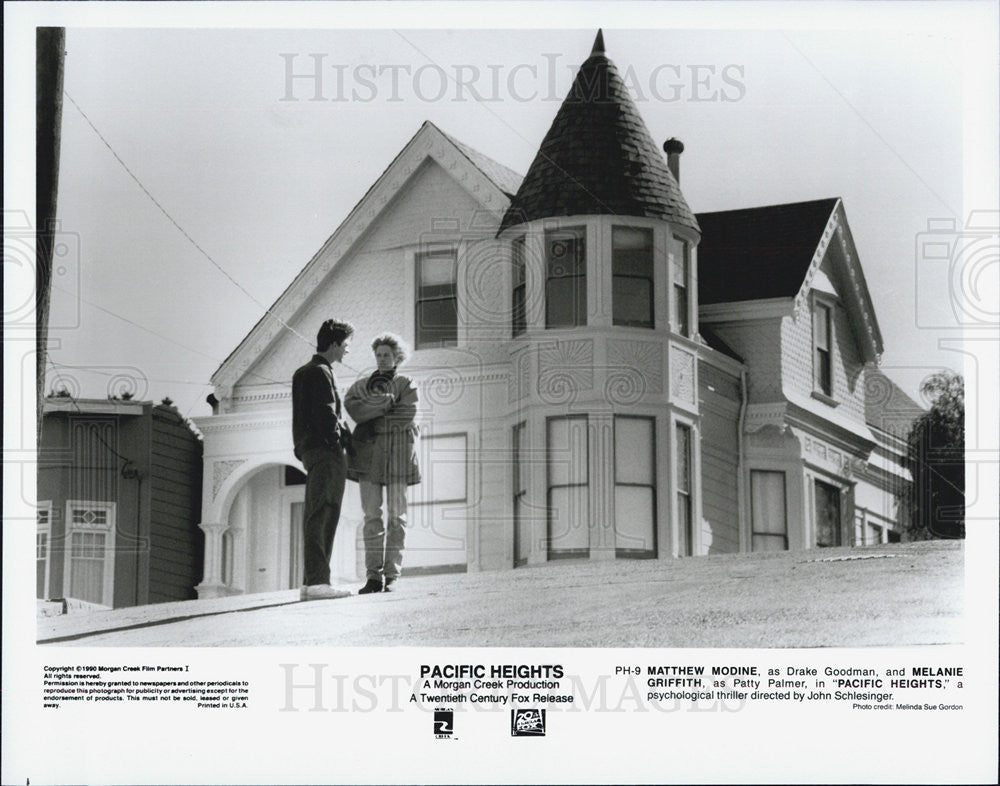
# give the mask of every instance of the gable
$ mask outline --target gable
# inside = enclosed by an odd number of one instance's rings
[[[291,341],[297,357],[312,351],[316,327],[302,314],[307,307],[315,304],[314,294],[328,289],[331,272],[364,242],[370,241],[389,208],[407,191],[413,192],[411,180],[431,160],[478,206],[477,218],[481,223],[485,215],[496,226],[509,205],[509,198],[498,184],[447,136],[426,121],[347,217],[274,304],[212,376],[219,399],[228,397],[233,387],[264,354],[274,355],[277,341],[284,345]],[[400,239],[405,229],[419,228],[418,233],[435,229],[433,222],[424,231],[423,226],[436,217],[422,212],[417,220],[397,219],[391,229]],[[435,179],[436,192],[429,194],[428,199],[443,195],[447,203],[453,205],[457,199],[455,190],[443,187],[439,171],[430,176]],[[284,378],[270,376],[246,380],[250,384],[268,384]],[[438,210],[431,200],[428,205],[440,220],[454,219],[444,209]],[[481,155],[481,164],[489,160]],[[408,200],[411,208],[416,200]],[[417,242],[410,236],[408,243]]]
[[[377,334],[390,331],[412,344],[415,290],[413,252],[420,244],[453,238],[457,227],[465,231],[480,207],[436,161],[426,159],[406,186],[385,208],[369,230],[305,299],[290,324],[300,335],[312,337],[326,318],[342,319],[354,324],[355,332],[350,354],[345,359],[346,375],[352,367],[359,373],[372,364],[367,344]],[[251,364],[236,381],[235,386],[287,384],[296,368],[307,360],[313,351],[294,334],[284,330]]]
[[[850,326],[863,359],[867,362],[877,362],[883,350],[883,340],[855,244],[847,221],[843,203],[837,199],[837,204],[821,236],[812,261],[807,269],[795,295],[794,308],[797,315],[807,306],[810,293],[814,289],[827,292],[832,284],[848,315]]]

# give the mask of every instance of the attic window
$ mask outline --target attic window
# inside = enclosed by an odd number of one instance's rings
[[[437,249],[416,254],[417,281],[416,322],[416,348],[455,346],[457,342],[457,302],[456,293],[457,261],[455,249]]]
[[[813,319],[813,355],[814,387],[817,392],[827,396],[832,396],[833,389],[832,380],[832,309],[829,303],[816,299],[813,303],[812,315]]]

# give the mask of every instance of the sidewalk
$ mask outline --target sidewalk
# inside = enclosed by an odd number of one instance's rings
[[[38,622],[38,641],[86,646],[413,646],[797,647],[898,646],[960,643],[963,637],[964,541],[940,542],[705,557],[660,561],[564,562],[515,570],[402,578],[397,592],[299,603],[298,590],[176,603],[43,619]]]

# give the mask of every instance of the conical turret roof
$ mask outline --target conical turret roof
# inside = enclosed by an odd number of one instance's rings
[[[560,108],[501,224],[500,231],[512,226],[542,218],[586,214],[605,214],[659,218],[698,230],[698,225],[660,151],[652,139],[615,66],[604,54],[603,34],[599,31],[591,55],[580,68],[570,91]]]

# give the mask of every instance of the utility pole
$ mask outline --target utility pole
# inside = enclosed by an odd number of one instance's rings
[[[65,50],[65,29],[58,27],[38,27],[36,32],[36,301],[36,437],[40,445],[43,410],[53,247],[55,239]]]

